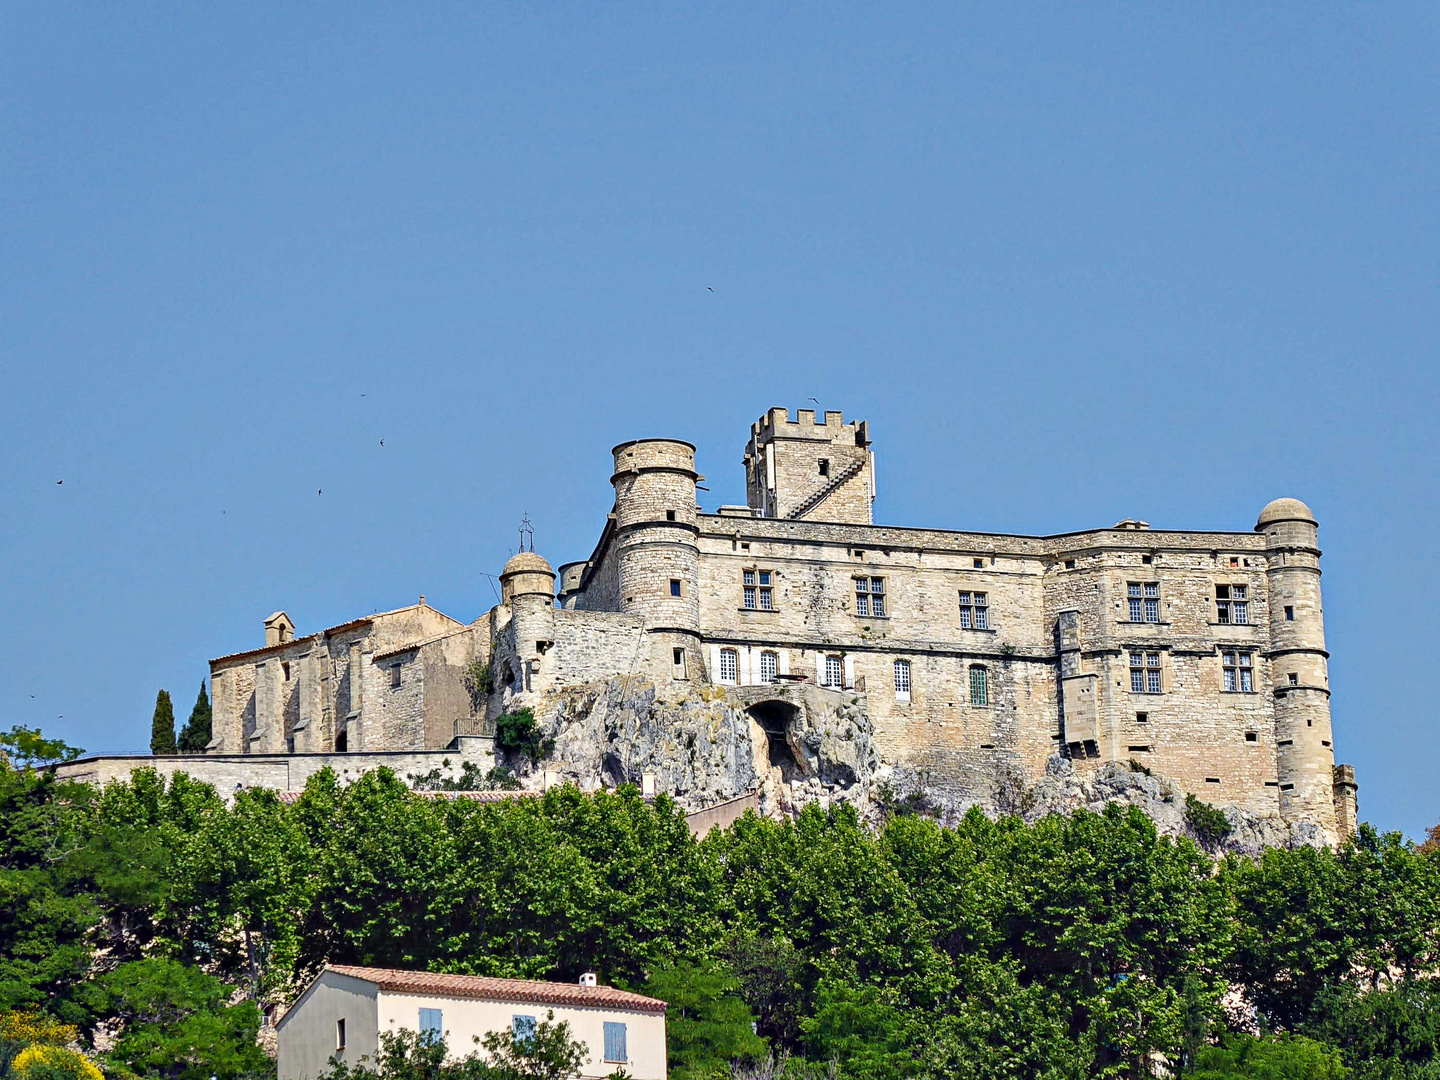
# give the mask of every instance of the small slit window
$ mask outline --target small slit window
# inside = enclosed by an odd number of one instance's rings
[[[343,1017],[336,1020],[336,1042],[335,1047],[337,1051],[342,1051],[346,1049],[346,1021]]]
[[[391,666],[390,673],[390,684],[392,689],[401,687],[402,683],[402,669],[403,665],[400,663],[396,663]]]
[[[670,596],[676,598],[681,597],[682,593],[680,579],[670,579],[669,585],[670,589]]]
[[[828,477],[830,474],[830,463],[828,459],[822,459],[824,458],[818,460],[818,472],[820,477]]]
[[[672,510],[666,510],[666,520],[672,522],[676,520],[676,511]]]
[[[682,648],[674,648],[672,651],[672,673],[674,678],[681,679],[686,679],[686,665],[685,650]]]
[[[1294,621],[1294,610],[1293,606],[1287,605],[1284,608],[1284,613],[1286,621]]]

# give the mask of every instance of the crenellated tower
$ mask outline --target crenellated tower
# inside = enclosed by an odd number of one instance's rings
[[[875,495],[874,458],[865,421],[845,423],[841,411],[826,411],[819,423],[814,410],[798,410],[798,421],[790,422],[787,408],[775,407],[754,424],[745,455],[748,506],[766,518],[872,524],[872,506]]]
[[[1266,539],[1270,642],[1269,654],[1275,710],[1280,810],[1285,819],[1315,822],[1333,839],[1341,833],[1336,811],[1336,779],[1322,601],[1318,525],[1311,510],[1297,499],[1280,498],[1265,506],[1255,527]]]

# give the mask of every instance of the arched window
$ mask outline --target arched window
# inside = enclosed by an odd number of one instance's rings
[[[909,660],[901,659],[895,661],[893,666],[895,695],[897,700],[908,702],[911,697],[911,664]]]
[[[735,649],[726,648],[719,651],[719,664],[718,681],[722,683],[736,684],[738,676],[738,655]]]
[[[777,681],[778,673],[778,654],[771,651],[762,651],[759,660],[759,678],[761,683],[773,683]]]
[[[988,670],[983,666],[976,665],[969,668],[970,680],[970,702],[972,706],[988,706]]]

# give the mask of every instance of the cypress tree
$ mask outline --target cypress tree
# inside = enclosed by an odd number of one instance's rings
[[[154,755],[172,754],[176,752],[175,722],[171,698],[166,690],[162,689],[158,692],[155,709],[152,720],[151,750]]]
[[[182,752],[202,752],[212,739],[212,712],[204,681],[202,680],[197,698],[187,723],[180,733],[178,741],[178,749]]]

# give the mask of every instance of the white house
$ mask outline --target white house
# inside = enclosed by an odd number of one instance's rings
[[[278,1023],[278,1080],[311,1080],[326,1069],[332,1057],[352,1065],[378,1052],[380,1032],[402,1030],[442,1032],[453,1056],[462,1057],[479,1049],[475,1040],[492,1031],[509,1030],[521,1037],[553,1011],[555,1021],[568,1021],[573,1038],[584,1043],[589,1053],[579,1075],[587,1078],[604,1077],[622,1068],[636,1080],[667,1080],[665,1002],[597,984],[591,974],[575,984],[455,975],[353,966],[327,965]]]

